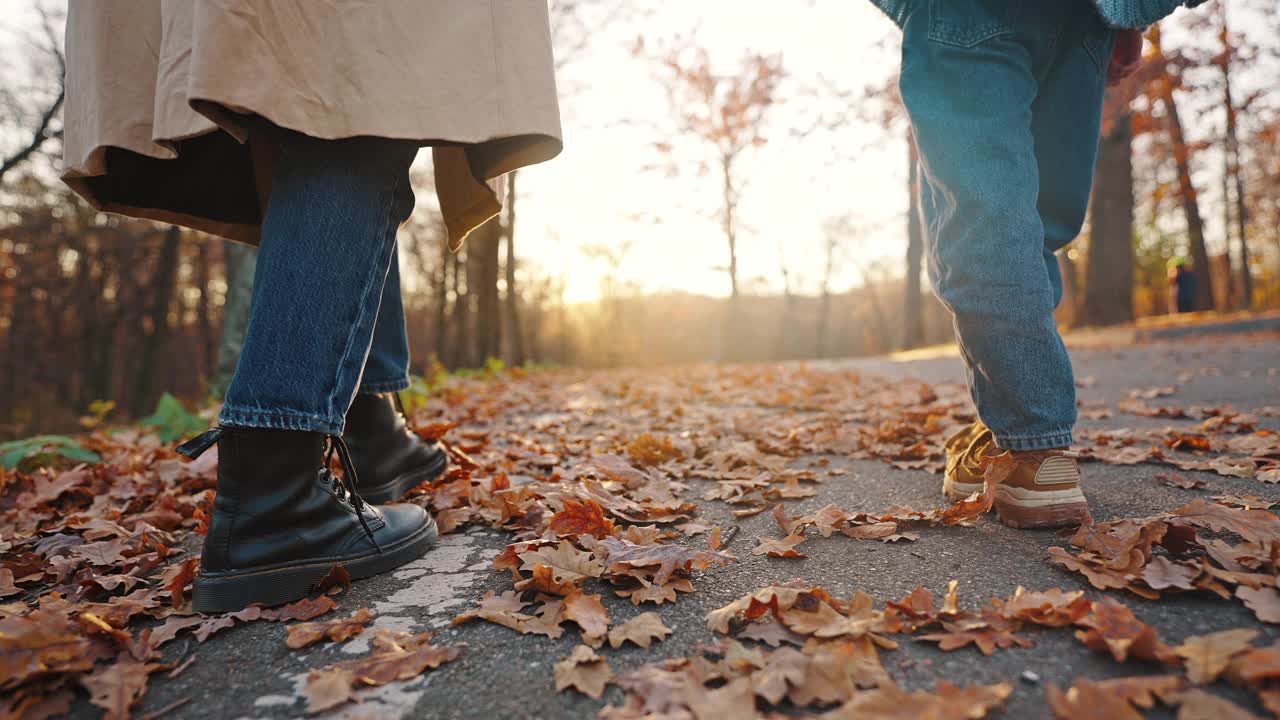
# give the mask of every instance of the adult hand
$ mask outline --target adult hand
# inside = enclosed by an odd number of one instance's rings
[[[1141,64],[1141,58],[1143,43],[1143,29],[1127,29],[1118,31],[1108,69],[1107,78],[1108,85],[1114,85],[1135,73]]]

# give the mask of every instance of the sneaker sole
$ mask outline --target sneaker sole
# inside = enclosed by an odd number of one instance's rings
[[[441,450],[429,464],[402,474],[390,481],[374,488],[360,487],[359,491],[363,499],[369,504],[380,505],[400,501],[411,490],[423,483],[433,481],[443,475],[448,466],[448,458],[447,453]]]
[[[966,499],[974,493],[982,493],[985,489],[985,483],[965,483],[955,482],[949,477],[944,477],[943,490],[944,497],[949,501],[953,503],[961,501]]]
[[[193,610],[207,614],[239,611],[253,604],[272,606],[295,601],[308,597],[320,581],[336,566],[344,566],[352,580],[360,579],[383,573],[420,557],[433,546],[438,536],[438,529],[433,519],[428,515],[428,522],[415,533],[390,546],[384,546],[381,553],[376,552],[352,558],[337,558],[318,560],[268,569],[236,571],[198,576],[193,585]]]
[[[994,506],[1000,521],[1006,525],[1020,529],[1055,528],[1077,526],[1092,519],[1083,493],[1078,488],[1050,493],[1046,492],[1029,491],[1001,486],[997,490]]]

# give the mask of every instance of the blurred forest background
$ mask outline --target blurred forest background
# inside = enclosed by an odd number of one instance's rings
[[[551,4],[568,145],[592,129],[619,133],[620,143],[646,137],[649,161],[643,167],[618,167],[617,174],[699,185],[695,211],[708,221],[673,242],[715,251],[714,272],[725,281],[703,291],[637,281],[634,233],[603,223],[565,244],[552,221],[532,226],[522,221],[548,187],[533,170],[512,179],[506,211],[473,235],[461,253],[447,253],[429,187],[430,168],[417,168],[419,207],[400,238],[415,371],[482,367],[493,357],[512,367],[529,363],[601,367],[706,361],[772,361],[879,353],[950,341],[951,325],[922,279],[920,229],[913,202],[913,150],[896,94],[896,32],[864,2],[869,65],[814,74],[790,68],[786,54],[702,45],[697,32],[659,36],[626,28],[674,27],[662,5],[598,0],[555,0]],[[4,0],[10,22],[0,28],[0,166],[0,439],[74,428],[96,400],[114,402],[115,419],[145,416],[165,391],[198,403],[216,397],[228,378],[252,280],[253,250],[177,228],[101,214],[88,207],[57,181],[63,90],[62,3]],[[1199,274],[1196,309],[1210,313],[1280,308],[1280,23],[1272,0],[1218,1],[1179,14],[1148,34],[1142,71],[1109,91],[1091,217],[1080,239],[1059,257],[1069,284],[1059,319],[1066,328],[1118,324],[1169,312],[1168,261],[1185,255]],[[820,219],[816,236],[800,246],[784,232],[763,232],[742,218],[769,211],[770,198],[748,189],[770,170],[751,158],[817,147],[853,165],[867,148],[884,148],[899,158],[882,179],[902,201],[874,233],[850,196],[850,212]],[[647,118],[578,113],[579,100],[595,91],[584,71],[620,33],[632,36],[623,60],[646,72],[667,102]],[[663,227],[665,209],[634,193],[631,222]],[[793,13],[816,13],[823,0],[795,4]],[[567,286],[594,287],[588,299],[570,297]]]

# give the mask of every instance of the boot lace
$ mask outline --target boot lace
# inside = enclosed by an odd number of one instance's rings
[[[366,535],[378,553],[382,552],[372,530],[365,519],[363,511],[367,504],[357,490],[358,478],[345,441],[338,435],[329,435],[329,444],[324,463],[325,472],[329,475],[331,490],[339,499],[348,504],[354,509],[356,516]],[[340,477],[329,470],[335,450],[343,471]]]

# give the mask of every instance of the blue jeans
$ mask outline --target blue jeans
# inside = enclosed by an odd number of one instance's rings
[[[218,421],[225,425],[341,433],[347,409],[357,392],[392,392],[407,387],[409,354],[397,258],[396,230],[409,216],[415,204],[408,171],[417,151],[415,144],[375,138],[323,140],[291,134],[284,136],[261,236],[247,336]]]
[[[1071,363],[1052,315],[1064,292],[1055,253],[1078,234],[1086,214],[1096,156],[1106,72],[1114,36],[1087,0],[1034,3],[1023,0],[912,0],[904,14],[900,89],[919,151],[927,269],[935,292],[952,314],[973,400],[980,416],[1005,450],[1036,450],[1070,445],[1077,415]]]

